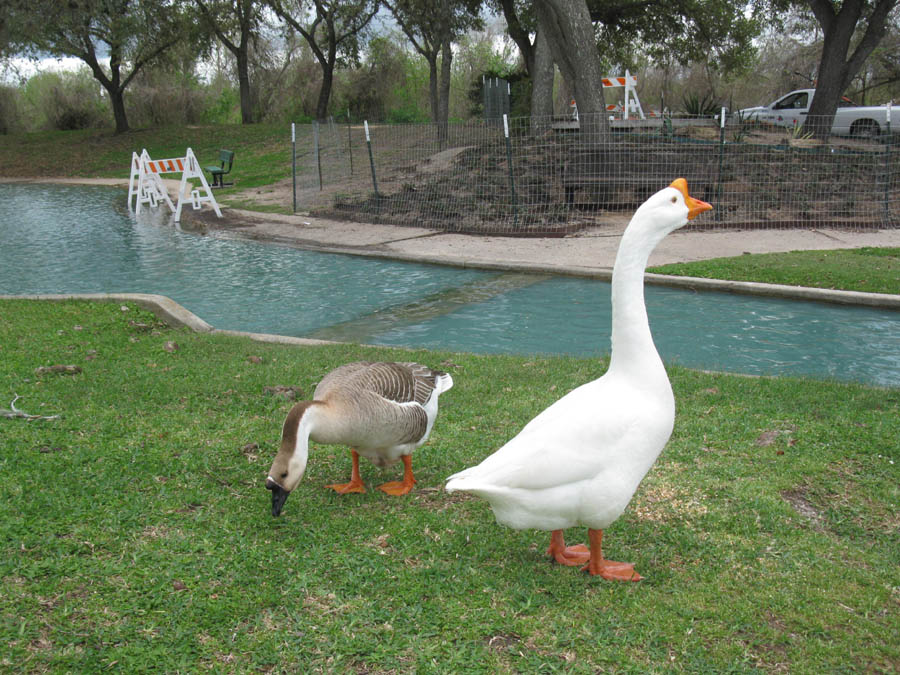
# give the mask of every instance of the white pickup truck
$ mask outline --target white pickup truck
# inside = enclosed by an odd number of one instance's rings
[[[856,106],[838,107],[833,122],[831,134],[842,135],[876,137],[887,131],[888,119],[893,133],[900,133],[900,119],[893,119],[890,114],[890,104],[881,106]],[[740,110],[737,114],[740,120],[753,121],[781,126],[790,127],[804,124],[816,89],[802,89],[790,92],[766,106],[759,106]],[[900,113],[893,116],[900,117]]]

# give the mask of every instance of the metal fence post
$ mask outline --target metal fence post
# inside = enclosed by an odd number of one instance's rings
[[[292,182],[293,204],[293,213],[296,213],[297,209],[296,180],[296,142],[295,123],[291,123],[292,162]]]
[[[352,178],[354,172],[353,163],[352,146],[351,123],[350,114],[350,110],[348,107],[347,116],[348,147],[348,151],[350,170],[350,174]]]
[[[889,225],[891,220],[890,199],[890,190],[892,182],[891,165],[891,148],[893,140],[891,129],[891,114],[892,102],[888,102],[886,110],[886,130],[887,134],[885,156],[885,177],[884,214],[885,225]]]
[[[368,124],[367,120],[364,120],[364,125],[366,140],[370,162],[374,191],[376,200],[379,198],[375,167],[373,153],[372,149]]]
[[[512,162],[511,143],[509,130],[508,117],[504,112],[503,119],[504,131],[505,139],[509,180],[514,216],[514,227],[518,226],[518,210]]]
[[[723,106],[721,110],[720,131],[719,164],[718,169],[718,175],[716,189],[716,202],[717,200],[716,217],[717,222],[721,220],[722,209],[718,207],[722,200],[723,176],[723,167],[725,143],[725,128],[726,110]]]

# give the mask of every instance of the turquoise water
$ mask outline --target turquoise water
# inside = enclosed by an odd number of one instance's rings
[[[147,292],[169,296],[217,328],[482,353],[601,355],[609,352],[609,284],[585,279],[508,274],[308,252],[261,243],[183,233],[170,224],[165,212],[137,220],[127,211],[124,191],[109,188],[0,184],[0,294],[103,292]],[[900,312],[647,286],[646,297],[653,335],[664,361],[692,367],[751,374],[798,375],[900,387]]]
[[[381,307],[409,302],[431,293],[438,293],[485,273],[434,266],[414,265],[315,253],[249,242],[200,236],[180,231],[158,216],[168,214],[161,208],[154,217],[136,219],[128,212],[124,190],[102,187],[0,184],[0,294],[127,292],[158,293],[172,298],[217,328],[300,336],[326,325],[365,315]]]

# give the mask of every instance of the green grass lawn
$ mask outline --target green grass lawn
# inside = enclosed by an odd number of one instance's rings
[[[235,150],[234,172],[239,172],[241,189],[268,185],[291,176],[290,125],[257,124],[253,125],[180,126],[135,130],[118,135],[109,130],[91,130],[0,135],[0,155],[5,159],[0,165],[0,177],[95,177],[128,178],[131,154],[146,148],[153,159],[184,156],[186,147],[191,147],[201,166],[218,164],[219,149]],[[298,154],[309,148],[310,125],[298,125]]]
[[[900,294],[900,248],[878,248],[867,247],[856,249],[797,251],[785,253],[755,254],[654,267],[647,270],[655,273],[718,279],[761,282],[821,288],[896,294]]]
[[[678,409],[673,437],[622,518],[607,531],[608,556],[634,562],[645,580],[637,584],[612,583],[548,562],[546,533],[498,527],[486,502],[442,491],[443,478],[494,451],[551,401],[604,371],[603,360],[490,356],[368,348],[357,346],[292,347],[168,328],[132,304],[0,300],[0,409],[18,395],[16,407],[30,414],[61,415],[51,420],[0,419],[0,578],[0,669],[16,672],[182,671],[345,672],[888,672],[900,669],[900,451],[900,391],[792,378],[750,378],[670,368]],[[393,499],[377,491],[340,497],[322,486],[349,477],[350,461],[346,447],[312,446],[307,474],[276,520],[263,484],[290,401],[265,393],[266,386],[298,385],[309,395],[325,371],[357,358],[419,360],[451,371],[456,386],[441,397],[441,412],[430,441],[414,457],[418,485],[411,496]],[[370,487],[398,477],[400,468],[378,469],[365,461],[361,473]],[[40,373],[37,367],[77,364],[78,375]],[[571,530],[569,542],[584,540],[584,531]]]

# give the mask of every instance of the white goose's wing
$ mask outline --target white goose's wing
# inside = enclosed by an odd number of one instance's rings
[[[616,397],[603,396],[603,392],[612,388],[602,379],[575,389],[538,415],[515,437],[480,464],[448,478],[448,489],[489,491],[493,488],[545,489],[579,482],[609,471],[619,471],[632,453],[650,445],[662,447],[671,427],[666,428],[665,412],[648,405],[638,392],[629,388],[616,387]],[[654,418],[663,419],[663,424],[654,424]]]

